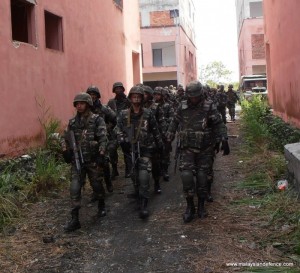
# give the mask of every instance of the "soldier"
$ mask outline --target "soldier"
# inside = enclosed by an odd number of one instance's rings
[[[226,112],[227,100],[227,96],[224,89],[224,85],[220,85],[218,91],[218,93],[216,95],[217,104],[217,108],[221,115],[222,115],[222,119],[225,125],[226,123]]]
[[[87,93],[92,97],[93,103],[92,112],[99,115],[101,117],[102,117],[106,124],[108,141],[114,141],[113,136],[113,129],[116,125],[116,115],[114,111],[109,107],[102,104],[100,100],[101,96],[99,89],[97,86],[89,86],[86,92]],[[110,167],[109,163],[109,159],[108,155],[105,156],[104,175],[104,179],[108,192],[113,192],[113,187],[111,179]],[[117,171],[117,169],[115,168],[114,172],[118,172]],[[119,174],[115,173],[115,176]]]
[[[237,94],[233,89],[233,85],[231,84],[229,84],[227,94],[228,101],[227,102],[227,108],[228,108],[231,119],[231,121],[235,121],[235,105],[239,99],[239,98]]]
[[[130,91],[128,97],[131,102],[131,108],[121,111],[117,119],[117,128],[116,128],[118,139],[121,143],[127,144],[131,149],[133,163],[131,177],[133,182],[135,193],[138,198],[140,211],[139,212],[139,217],[143,219],[147,218],[150,215],[147,207],[149,196],[149,191],[150,187],[149,183],[150,179],[150,173],[152,168],[151,157],[155,148],[163,149],[163,145],[156,121],[151,111],[151,110],[142,107],[144,93],[142,88],[138,86],[133,86]]]
[[[180,165],[181,177],[183,185],[183,190],[186,197],[187,207],[183,217],[185,223],[190,222],[194,217],[195,212],[194,197],[196,191],[198,198],[198,216],[201,218],[207,217],[207,213],[205,209],[205,202],[207,198],[207,176],[209,167],[212,166],[213,154],[215,147],[215,141],[211,138],[211,134],[207,133],[209,127],[214,135],[216,140],[222,140],[222,148],[225,155],[229,154],[229,147],[227,139],[226,127],[222,121],[220,115],[212,101],[206,100],[202,85],[199,81],[193,81],[188,84],[186,91],[188,101],[183,101],[178,109],[176,114],[169,127],[167,134],[168,141],[173,140],[177,129],[180,125],[181,129],[179,136],[180,138],[180,151],[181,149]],[[193,173],[195,173],[196,180],[195,182]]]
[[[178,88],[175,98],[175,102],[173,106],[174,110],[176,111],[176,110],[182,101],[187,99],[185,93],[185,91],[182,85],[180,84],[179,83]]]
[[[143,86],[144,93],[144,97],[143,106],[148,109],[150,109],[158,124],[162,124],[166,121],[163,118],[163,112],[161,115],[159,112],[160,108],[158,107],[158,103],[153,102],[153,94],[154,92],[152,88],[148,86]],[[160,178],[161,174],[160,170],[161,168],[160,164],[162,152],[157,149],[156,148],[153,152],[152,158],[152,176],[154,180],[154,191],[159,194],[161,193]]]
[[[116,94],[114,99],[110,99],[107,105],[118,115],[122,110],[127,109],[130,107],[130,103],[125,94],[125,89],[122,83],[123,82],[115,82],[113,85],[112,92]],[[117,152],[118,144],[116,140],[111,140],[108,146],[110,158],[112,166],[112,179],[119,175],[117,167],[118,161],[118,154]],[[125,166],[125,178],[129,178],[130,176],[130,171],[129,167],[130,161],[130,156],[129,152],[123,144],[121,144],[122,151],[123,151]]]
[[[87,174],[94,193],[98,200],[98,216],[102,217],[106,215],[104,196],[105,198],[105,191],[102,182],[101,174],[105,159],[105,153],[107,142],[106,133],[106,126],[104,120],[99,116],[91,112],[91,107],[93,107],[92,97],[86,93],[80,93],[74,97],[73,104],[77,112],[75,117],[70,120],[64,135],[65,142],[63,144],[63,155],[66,162],[72,163],[71,170],[71,183],[70,187],[71,207],[72,220],[64,227],[65,231],[72,231],[81,228],[79,220],[79,210],[81,206],[81,191]]]
[[[169,181],[169,175],[168,170],[170,163],[170,157],[171,147],[167,142],[165,137],[168,129],[168,127],[174,115],[174,111],[170,104],[167,102],[165,102],[164,93],[167,91],[160,87],[156,87],[154,90],[154,99],[157,104],[158,102],[158,109],[160,117],[159,118],[160,122],[162,119],[165,122],[161,123],[161,122],[158,125],[159,130],[163,138],[164,143],[166,148],[163,153],[161,161],[161,165],[163,177],[165,181]]]

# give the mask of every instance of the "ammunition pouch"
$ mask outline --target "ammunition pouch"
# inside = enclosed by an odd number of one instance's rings
[[[181,144],[181,148],[202,148],[203,144],[204,132],[191,132],[181,131],[179,134]]]

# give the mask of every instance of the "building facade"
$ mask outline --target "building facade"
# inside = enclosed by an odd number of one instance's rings
[[[266,61],[264,39],[264,32],[263,9],[263,5],[262,0],[236,0],[236,8],[238,39],[239,65],[240,76],[245,75],[266,74]]]
[[[139,20],[139,6],[137,0],[108,0],[104,1],[92,0],[87,1],[73,0],[2,0],[0,4],[1,15],[0,20],[0,72],[1,97],[4,104],[0,110],[0,121],[2,128],[0,135],[0,154],[15,154],[20,152],[25,148],[40,144],[43,138],[42,128],[41,124],[50,116],[59,120],[65,125],[74,111],[72,103],[75,94],[86,89],[91,84],[99,86],[104,103],[112,96],[112,84],[116,81],[122,81],[128,89],[134,84],[141,82],[141,65],[140,56],[141,50]]]
[[[141,31],[142,49],[143,77],[144,83],[152,87],[161,86],[165,86],[182,84],[185,85],[192,80],[197,79],[197,65],[195,39],[195,29],[194,25],[195,11],[194,0],[154,0],[150,1],[146,0],[140,0],[140,17]]]
[[[300,9],[300,1],[296,0],[280,1],[264,0],[264,10],[266,53],[267,59],[268,94],[269,100],[275,114],[281,116],[285,121],[293,124],[300,128],[300,81],[300,37],[296,34],[300,28],[300,19],[298,12]]]

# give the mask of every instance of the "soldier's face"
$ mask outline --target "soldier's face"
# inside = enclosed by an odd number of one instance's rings
[[[162,97],[162,95],[160,94],[154,94],[154,98],[156,102],[157,102],[161,101]]]
[[[142,100],[142,95],[140,94],[132,94],[130,98],[130,99],[133,105],[134,104],[141,104]]]
[[[144,96],[144,100],[146,101],[150,100],[150,95],[147,93],[145,93]]]
[[[90,93],[90,95],[92,98],[92,99],[94,103],[97,99],[97,95],[94,93]]]
[[[191,104],[196,105],[201,101],[201,96],[196,96],[198,97],[190,97],[189,100],[191,103]]]
[[[124,91],[122,87],[116,87],[114,90],[115,94],[118,95],[122,94]]]
[[[87,110],[87,106],[86,102],[77,102],[75,105],[76,109],[78,113],[83,113]]]

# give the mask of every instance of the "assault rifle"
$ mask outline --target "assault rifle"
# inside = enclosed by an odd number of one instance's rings
[[[136,181],[136,172],[135,174],[136,166],[137,162],[140,157],[140,145],[139,141],[135,140],[135,129],[133,124],[131,124],[130,129],[129,127],[127,131],[128,141],[131,146],[131,154],[130,152],[131,158],[131,165],[132,163],[131,170],[131,175]]]
[[[84,162],[82,152],[81,147],[78,148],[76,143],[74,131],[70,130],[69,132],[70,140],[70,145],[74,155],[75,163],[77,172],[80,177],[81,174],[81,166]]]
[[[177,135],[177,139],[175,152],[174,159],[175,160],[174,167],[174,174],[176,174],[176,172],[178,160],[180,153],[180,148],[181,144],[179,132]]]

